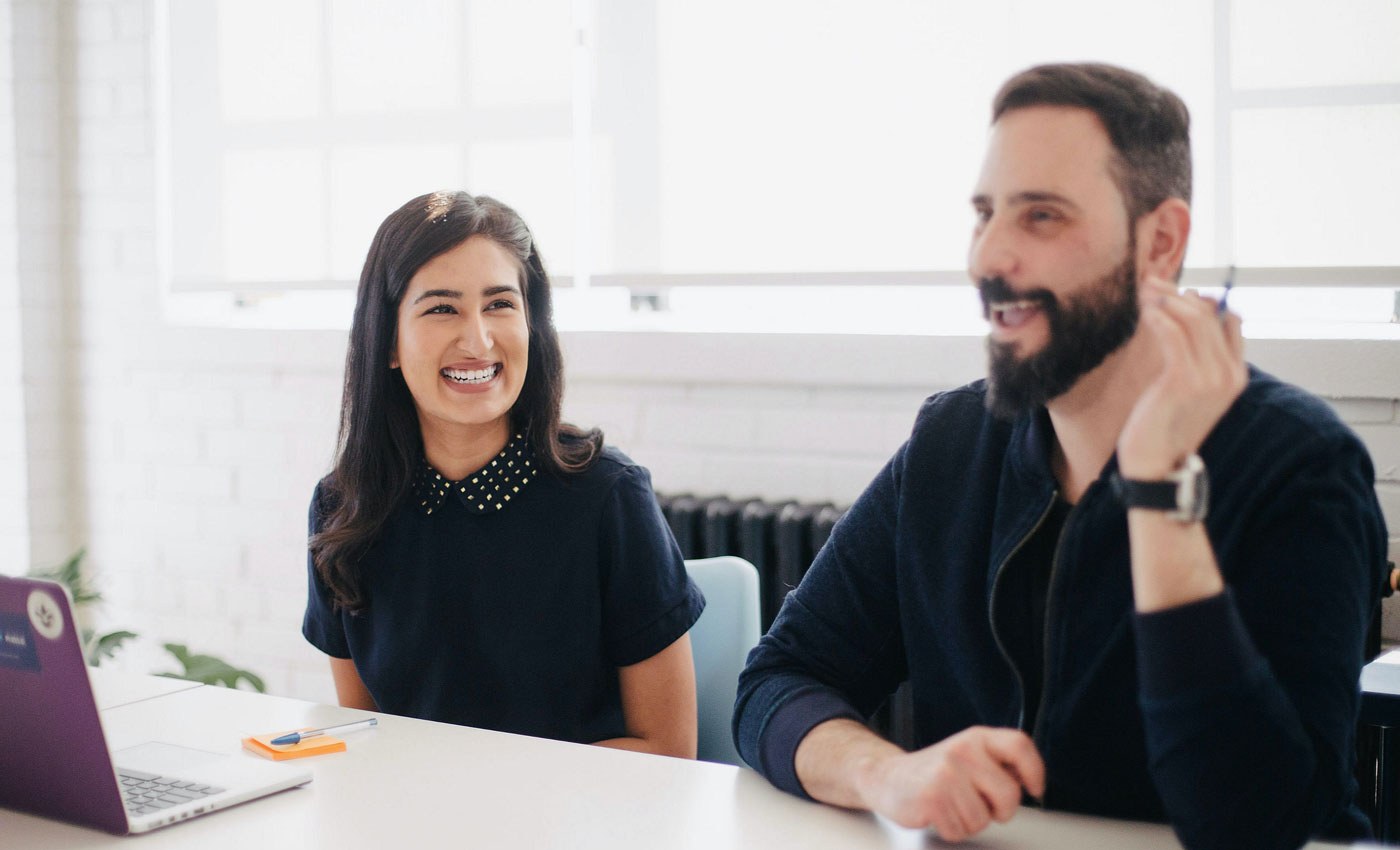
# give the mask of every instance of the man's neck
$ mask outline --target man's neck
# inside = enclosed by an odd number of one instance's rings
[[[1138,333],[1132,339],[1093,370],[1081,377],[1069,391],[1048,403],[1047,408],[1055,436],[1051,461],[1062,497],[1072,504],[1077,503],[1087,489],[1098,477],[1114,452],[1119,435],[1144,388],[1160,370],[1160,365],[1144,334]]]

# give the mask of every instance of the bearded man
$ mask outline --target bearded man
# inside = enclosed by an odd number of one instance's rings
[[[831,804],[871,810],[955,842],[1011,817],[1023,801],[1054,808],[1170,823],[1189,848],[1297,847],[1313,836],[1351,839],[1370,831],[1354,800],[1354,738],[1364,634],[1377,599],[1387,542],[1366,449],[1321,401],[1246,364],[1240,319],[1211,298],[1176,290],[1191,225],[1189,117],[1182,100],[1136,73],[1104,65],[1053,65],[1029,69],[1008,81],[995,98],[988,148],[972,202],[976,217],[968,265],[990,323],[988,379],[929,398],[910,437],[847,513],[748,661],[740,682],[733,729],[742,756],[778,787]],[[863,722],[906,680],[912,691],[915,750],[907,752],[871,732]]]

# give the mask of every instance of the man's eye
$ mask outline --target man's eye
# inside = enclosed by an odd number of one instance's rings
[[[1055,221],[1061,217],[1055,211],[1046,209],[1032,209],[1026,214],[1029,221],[1037,223]]]

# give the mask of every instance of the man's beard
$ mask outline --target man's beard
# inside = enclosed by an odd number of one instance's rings
[[[990,304],[997,301],[1035,300],[1049,323],[1049,337],[1041,351],[1027,357],[1017,357],[1017,345],[988,338],[989,368],[986,408],[997,418],[1012,420],[1064,394],[1082,377],[1128,341],[1135,332],[1139,317],[1135,263],[1131,247],[1123,263],[1085,290],[1062,300],[1043,288],[1017,293],[1001,278],[982,279],[978,285],[986,316],[990,317]]]

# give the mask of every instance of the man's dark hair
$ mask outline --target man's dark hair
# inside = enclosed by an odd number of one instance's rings
[[[1004,84],[993,101],[992,124],[1008,111],[1033,106],[1067,106],[1087,109],[1096,115],[1107,132],[1116,154],[1111,173],[1124,199],[1131,222],[1136,220],[1172,196],[1191,202],[1192,165],[1189,138],[1189,112],[1180,97],[1135,72],[1105,64],[1043,64],[1018,73]]]

